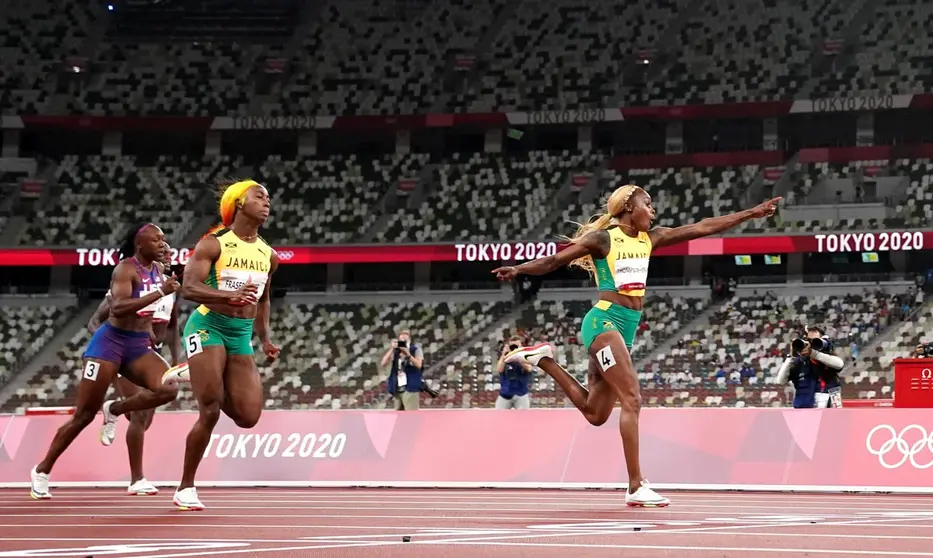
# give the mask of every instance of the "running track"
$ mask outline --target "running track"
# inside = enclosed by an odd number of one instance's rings
[[[799,556],[933,556],[933,498],[908,496],[728,493],[667,493],[674,501],[669,509],[627,509],[621,492],[599,491],[414,490],[386,489],[201,489],[200,495],[209,508],[201,512],[179,512],[172,506],[170,488],[153,497],[129,497],[114,489],[56,489],[52,501],[33,501],[23,489],[0,491],[0,557],[48,556],[162,558],[205,556],[327,556],[352,557],[473,556],[540,557],[622,556],[635,557],[686,556],[698,557]]]

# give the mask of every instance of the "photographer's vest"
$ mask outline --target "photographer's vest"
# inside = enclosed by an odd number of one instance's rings
[[[398,392],[420,392],[423,386],[422,379],[422,370],[412,365],[409,359],[395,350],[393,357],[390,374],[388,380],[388,390],[390,394],[394,395]],[[418,345],[411,344],[408,348],[409,352],[413,355],[417,353]]]
[[[797,356],[797,361],[792,367],[791,381],[795,388],[793,404],[793,408],[813,408],[815,405],[815,398],[816,394],[819,390],[819,377],[816,370],[814,370],[809,359]]]
[[[528,395],[529,389],[530,373],[525,373],[520,364],[514,363],[507,363],[504,368],[502,374],[500,374],[500,395],[505,399],[511,399],[512,397]]]

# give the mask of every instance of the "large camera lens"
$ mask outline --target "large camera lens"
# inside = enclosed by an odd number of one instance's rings
[[[797,338],[792,341],[792,351],[795,355],[805,348],[806,342],[803,338]]]
[[[818,351],[822,350],[824,346],[824,342],[823,339],[819,338],[815,338],[810,340],[811,348],[814,350]]]
[[[509,346],[510,351],[514,351],[518,349],[519,347],[518,345],[512,344]]]

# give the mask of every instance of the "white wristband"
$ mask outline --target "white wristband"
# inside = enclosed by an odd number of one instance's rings
[[[160,285],[157,289],[157,290],[160,294],[163,297],[167,296],[162,289]]]

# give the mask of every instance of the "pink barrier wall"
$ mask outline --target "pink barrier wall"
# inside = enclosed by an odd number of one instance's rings
[[[457,483],[550,485],[561,483],[603,486],[626,482],[616,415],[603,427],[590,426],[575,409],[515,411],[453,410],[412,412],[357,411],[267,412],[253,431],[243,431],[224,418],[219,425],[198,474],[203,484],[238,481],[247,484],[281,483],[404,484],[453,485]],[[649,408],[643,412],[641,445],[645,475],[655,484],[684,486],[745,485],[775,488],[804,487],[889,487],[929,492],[933,454],[933,410],[865,409],[830,410]],[[0,484],[23,483],[66,416],[4,417],[0,417]],[[127,423],[121,420],[117,442],[108,449],[98,443],[96,422],[61,459],[52,474],[52,482],[124,483],[129,475],[122,435]],[[159,413],[147,435],[145,469],[150,480],[169,481],[179,478],[186,434],[196,415],[188,413]]]

